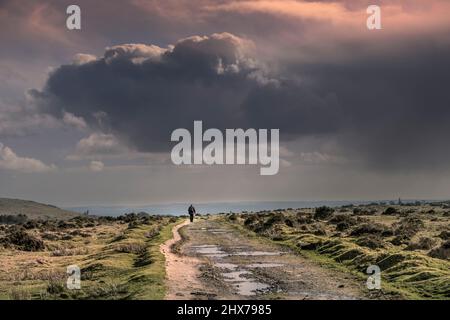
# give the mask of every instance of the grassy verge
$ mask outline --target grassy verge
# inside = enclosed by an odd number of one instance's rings
[[[450,263],[445,260],[432,258],[419,251],[405,250],[401,247],[391,245],[381,248],[370,248],[358,245],[355,237],[330,235],[330,230],[326,229],[326,234],[317,235],[306,232],[299,232],[299,227],[285,224],[287,217],[292,220],[292,216],[283,216],[277,213],[278,221],[272,224],[274,215],[268,214],[262,215],[256,219],[252,216],[250,221],[256,221],[265,227],[263,232],[252,232],[252,225],[244,221],[249,217],[236,215],[220,218],[251,236],[261,238],[274,243],[286,246],[309,259],[325,267],[341,271],[352,275],[361,281],[366,281],[368,276],[365,271],[369,265],[375,264],[381,268],[382,290],[368,290],[368,297],[384,299],[448,299],[450,295]]]
[[[185,242],[189,241],[189,237],[185,229],[186,226],[184,226],[179,229],[178,230],[179,235],[180,233],[181,240],[173,244],[171,249],[173,250],[171,251],[178,253],[176,254],[181,254],[181,248]]]
[[[0,276],[0,299],[163,299],[165,294],[165,262],[164,257],[159,248],[162,243],[171,238],[172,234],[171,230],[180,220],[166,217],[162,217],[146,223],[124,223],[114,222],[81,229],[83,233],[88,234],[83,237],[77,236],[67,240],[59,240],[45,241],[46,250],[39,252],[26,252],[13,249],[0,249],[0,256],[2,266],[7,272]],[[81,290],[69,290],[66,286],[67,277],[66,270],[68,265],[78,265],[81,270]]]

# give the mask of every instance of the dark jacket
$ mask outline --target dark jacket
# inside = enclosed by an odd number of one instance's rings
[[[191,205],[188,209],[189,214],[192,215],[196,213],[195,208]]]

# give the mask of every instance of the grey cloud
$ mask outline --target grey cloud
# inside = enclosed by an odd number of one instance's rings
[[[42,172],[46,172],[53,171],[57,169],[55,165],[46,165],[41,161],[37,159],[25,157],[18,156],[12,149],[0,143],[0,170],[7,170],[23,172],[27,173]]]
[[[403,170],[436,170],[449,169],[447,164],[450,159],[450,151],[444,147],[450,136],[450,128],[448,124],[450,120],[450,92],[447,87],[450,82],[450,47],[442,47],[438,49],[428,43],[422,45],[419,40],[416,44],[410,44],[396,55],[357,57],[348,63],[334,64],[317,64],[302,68],[302,72],[309,75],[313,80],[320,84],[320,92],[326,93],[335,92],[342,113],[336,118],[340,120],[340,144],[342,150],[358,158],[370,167],[384,170],[388,169]]]
[[[115,156],[122,156],[132,151],[125,146],[121,145],[119,141],[111,134],[94,133],[89,136],[80,140],[77,144],[74,153],[67,156],[67,159],[72,160],[91,159],[95,159],[108,157]]]
[[[264,67],[251,55],[252,43],[227,33],[202,37],[196,36],[178,41],[173,47],[166,49],[141,44],[117,46],[107,49],[104,56],[94,61],[61,66],[51,74],[44,89],[40,91],[34,90],[30,92],[35,102],[42,111],[61,117],[63,112],[69,112],[84,119],[92,128],[116,135],[121,142],[146,152],[168,150],[170,134],[174,129],[181,127],[191,127],[194,120],[203,120],[206,126],[219,128],[238,127],[251,127],[257,123],[256,119],[262,110],[254,109],[250,101],[259,97],[258,92],[268,91],[267,102],[289,93],[288,100],[302,95],[290,93],[290,85],[265,76]],[[275,113],[283,111],[279,121],[274,122],[277,127],[285,125],[286,115],[290,110],[298,108],[293,101],[286,107],[283,102],[279,106],[273,105],[261,106],[267,114],[271,107]],[[320,108],[326,108],[327,99],[315,98],[310,93],[304,100],[304,107],[310,109],[314,108],[311,104],[318,104]],[[101,124],[98,120],[98,114],[103,114]],[[304,130],[303,126],[299,126],[300,130]]]
[[[217,34],[207,37],[196,36],[181,40],[167,49],[139,44],[110,47],[103,57],[80,64],[62,65],[51,74],[43,90],[35,90],[31,93],[40,110],[61,117],[63,112],[69,112],[84,119],[89,126],[106,134],[113,134],[123,143],[143,152],[167,151],[170,146],[169,137],[173,129],[183,127],[191,128],[194,120],[204,120],[204,126],[222,128],[245,127],[262,128],[281,128],[281,139],[288,140],[308,136],[328,137],[336,142],[341,154],[361,161],[364,165],[377,169],[430,169],[445,166],[450,158],[450,153],[444,146],[450,135],[449,119],[450,92],[447,87],[449,82],[450,50],[445,44],[438,49],[422,39],[405,41],[394,51],[367,54],[352,45],[341,45],[340,50],[346,51],[353,59],[331,61],[299,62],[292,61],[275,72],[270,72],[259,62],[249,41],[229,34]],[[99,114],[103,115],[99,124]]]
[[[0,137],[25,136],[43,129],[52,129],[61,127],[61,122],[52,115],[40,112],[32,108],[28,108],[18,105],[3,104],[0,100]]]
[[[103,171],[104,167],[104,163],[100,161],[91,161],[89,165],[89,170],[93,171],[94,172],[98,172]]]

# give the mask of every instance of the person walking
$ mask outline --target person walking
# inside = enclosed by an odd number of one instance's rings
[[[196,213],[196,211],[193,205],[191,204],[188,209],[188,211],[190,218],[190,222],[192,223],[194,219],[194,217]]]

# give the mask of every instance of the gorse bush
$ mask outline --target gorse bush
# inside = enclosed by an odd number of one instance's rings
[[[390,228],[378,223],[365,223],[355,227],[351,232],[350,235],[353,236],[358,236],[370,234],[374,234],[382,236],[388,236],[392,235],[392,231]]]
[[[411,238],[419,231],[424,228],[424,224],[422,220],[416,217],[404,217],[400,221],[393,224],[394,230],[394,235],[396,236],[392,241],[393,244],[398,245],[408,243]]]
[[[8,232],[4,238],[0,239],[0,243],[1,243],[5,246],[13,246],[19,250],[28,251],[41,251],[45,248],[44,244],[42,240],[30,235],[21,227],[11,228]]]
[[[28,217],[27,216],[23,214],[18,214],[20,215],[0,215],[0,224],[21,224],[25,223],[28,219]]]
[[[426,237],[422,237],[416,242],[410,242],[408,246],[405,248],[408,250],[428,250],[432,248],[436,243],[436,240],[431,238]]]
[[[374,235],[368,235],[370,236],[363,237],[358,239],[356,242],[359,246],[367,247],[371,249],[385,248],[386,244],[380,236]]]
[[[128,253],[139,254],[146,250],[147,246],[143,243],[122,243],[124,244],[119,244],[115,247],[115,251],[121,253]]]
[[[333,215],[334,211],[335,210],[331,208],[326,206],[322,206],[315,209],[314,219],[319,220],[324,220],[329,218]]]
[[[60,281],[51,279],[48,284],[46,289],[47,293],[54,295],[60,294],[60,293],[64,292],[65,288],[63,283]]]
[[[450,240],[446,240],[441,246],[434,249],[429,252],[429,256],[440,259],[449,260],[450,260]]]
[[[444,240],[450,240],[450,231],[445,230],[443,231],[439,234],[439,237]]]
[[[344,224],[348,226],[352,226],[356,224],[357,224],[357,222],[355,218],[347,214],[335,214],[329,221],[329,223],[338,225],[341,224],[341,225]]]
[[[385,215],[392,215],[398,213],[397,209],[396,209],[393,207],[388,207],[388,209],[387,207],[383,213]]]

